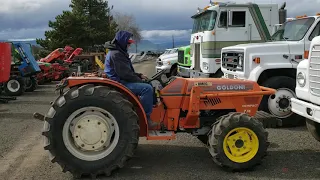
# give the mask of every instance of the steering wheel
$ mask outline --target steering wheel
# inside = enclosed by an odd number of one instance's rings
[[[147,83],[151,84],[152,81],[157,81],[162,85],[160,86],[164,87],[168,84],[166,83],[169,82],[170,78],[169,80],[166,75],[165,70],[160,71],[158,72],[149,79],[144,80],[145,83]]]
[[[149,83],[154,80],[161,80],[162,75],[165,75],[165,71],[163,70],[161,71],[160,71],[153,75],[150,79],[146,79],[145,82],[148,83]]]

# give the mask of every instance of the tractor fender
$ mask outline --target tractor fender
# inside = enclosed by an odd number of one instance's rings
[[[69,88],[71,88],[77,86],[79,87],[86,84],[92,84],[96,85],[107,86],[116,90],[120,92],[132,103],[135,108],[136,112],[139,117],[140,121],[139,120],[140,132],[140,136],[146,136],[147,134],[147,120],[145,112],[141,103],[137,96],[131,91],[123,85],[122,84],[117,82],[110,79],[93,77],[94,78],[88,77],[70,77],[66,79]]]

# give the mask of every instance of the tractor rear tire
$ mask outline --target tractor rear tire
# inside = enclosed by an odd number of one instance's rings
[[[138,123],[139,117],[133,109],[133,105],[122,96],[122,94],[105,86],[96,86],[90,84],[79,87],[75,87],[70,89],[62,95],[58,97],[52,105],[47,114],[45,120],[44,128],[42,134],[45,138],[45,145],[44,149],[49,151],[52,163],[57,162],[62,168],[63,172],[71,172],[75,177],[88,176],[94,178],[98,175],[103,175],[110,176],[114,170],[124,167],[126,161],[134,155],[135,148],[138,144],[139,127]],[[91,147],[91,145],[80,145],[84,148],[76,147],[76,142],[82,139],[85,134],[78,134],[74,139],[71,135],[65,136],[66,132],[71,134],[69,129],[74,127],[73,133],[76,133],[76,128],[83,128],[87,126],[79,126],[75,123],[86,123],[87,119],[89,124],[90,119],[94,120],[99,118],[88,118],[85,120],[84,114],[77,117],[77,111],[81,111],[81,109],[85,109],[85,113],[87,113],[93,117],[94,113],[103,113],[99,116],[108,119],[113,119],[112,127],[114,127],[114,133],[109,140],[113,139],[112,145],[105,145],[101,151],[108,154],[90,155],[85,155],[81,149]],[[101,134],[109,132],[111,126],[109,122],[109,129],[102,130]],[[90,121],[92,127],[98,126],[93,121]],[[100,126],[107,127],[101,120]],[[71,139],[66,146],[67,138]],[[71,121],[69,118],[76,117]],[[98,131],[88,131],[94,133]],[[100,144],[100,139],[96,143]],[[91,110],[94,108],[99,110]],[[71,150],[70,143],[73,149]],[[118,128],[118,134],[116,132]],[[89,137],[94,137],[90,135]]]
[[[29,80],[26,80],[26,88],[25,92],[32,92],[37,89],[38,83],[36,78],[34,77],[29,77],[28,76]]]
[[[233,112],[226,115],[219,117],[214,125],[208,135],[209,137],[208,144],[209,142],[209,151],[212,156],[214,162],[218,165],[229,170],[236,171],[242,171],[252,169],[257,165],[261,164],[262,160],[267,154],[267,149],[269,145],[268,138],[268,133],[263,127],[262,123],[250,116],[244,113]],[[231,155],[234,153],[239,153],[236,155]]]
[[[10,76],[9,80],[6,82],[5,82],[3,87],[6,94],[6,95],[11,96],[21,96],[25,91],[25,81],[23,77],[19,76]],[[14,85],[16,86],[12,87],[12,83],[16,84]]]
[[[309,132],[316,140],[320,142],[320,124],[316,122],[309,119],[306,119],[306,125]]]

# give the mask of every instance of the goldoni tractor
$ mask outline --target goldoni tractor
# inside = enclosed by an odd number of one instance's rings
[[[275,94],[275,90],[259,86],[255,81],[237,80],[230,80],[215,78],[198,78],[194,79],[177,77],[166,78],[165,71],[160,71],[145,82],[153,85],[155,91],[154,106],[151,118],[154,122],[159,122],[159,126],[152,128],[148,127],[147,119],[139,98],[123,85],[102,75],[87,74],[79,76],[69,77],[61,81],[57,88],[61,95],[51,103],[51,107],[45,116],[38,113],[34,113],[34,118],[45,121],[42,134],[45,138],[45,145],[44,149],[50,152],[51,162],[57,162],[62,168],[64,173],[68,171],[77,176],[88,175],[94,177],[101,174],[110,176],[115,169],[124,167],[126,161],[133,157],[139,141],[139,137],[144,137],[148,140],[172,140],[176,138],[176,133],[187,132],[197,137],[206,144],[215,163],[230,170],[241,171],[253,168],[260,163],[266,154],[268,145],[268,134],[260,121],[260,117],[254,117],[263,95]]]

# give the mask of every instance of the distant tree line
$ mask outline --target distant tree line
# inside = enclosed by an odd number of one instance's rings
[[[48,25],[51,29],[45,32],[45,39],[36,39],[36,41],[42,48],[33,47],[33,52],[37,60],[38,59],[44,57],[57,48],[63,48],[67,45],[75,48],[80,47],[86,51],[91,49],[96,45],[103,45],[104,43],[113,39],[115,34],[119,30],[126,30],[132,32],[134,35],[134,39],[138,42],[142,39],[139,26],[136,23],[133,15],[119,13],[115,13],[115,16],[111,15],[111,11],[113,7],[109,8],[108,1],[102,0],[71,0],[70,8],[71,6],[71,11],[64,11],[59,15],[55,17],[55,21],[49,21]]]

